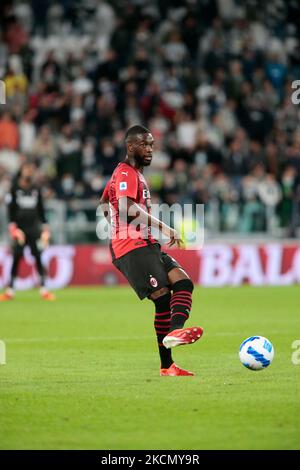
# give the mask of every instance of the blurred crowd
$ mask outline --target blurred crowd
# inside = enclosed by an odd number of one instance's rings
[[[300,78],[300,4],[297,0],[264,2],[257,0],[63,0],[59,2],[48,0],[0,0],[0,75],[6,86],[6,105],[0,105],[0,203],[8,190],[12,177],[26,158],[37,163],[37,179],[42,184],[45,197],[51,199],[97,199],[118,162],[124,158],[124,132],[129,126],[139,123],[150,127],[156,142],[153,163],[146,173],[152,188],[153,202],[205,203],[208,208],[213,204],[218,208],[218,230],[243,232],[264,231],[273,223],[285,228],[285,235],[295,237],[299,224],[300,184],[300,106],[292,103],[292,81]]]

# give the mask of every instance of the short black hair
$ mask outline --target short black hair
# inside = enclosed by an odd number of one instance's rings
[[[125,135],[125,141],[127,141],[130,137],[134,137],[139,134],[146,134],[151,133],[150,130],[143,126],[139,125],[134,125],[128,129]]]

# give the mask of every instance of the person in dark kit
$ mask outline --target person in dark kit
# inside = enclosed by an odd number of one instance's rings
[[[55,296],[45,288],[45,271],[41,259],[42,250],[48,246],[50,237],[50,232],[49,227],[46,221],[41,191],[34,183],[35,164],[26,161],[22,166],[12,186],[11,191],[6,197],[6,201],[8,209],[9,225],[9,232],[12,243],[13,262],[11,268],[9,284],[6,289],[4,294],[0,295],[0,301],[11,300],[14,298],[14,281],[17,274],[19,263],[23,255],[24,247],[28,245],[35,260],[40,279],[40,294],[43,299],[48,300],[55,300]]]

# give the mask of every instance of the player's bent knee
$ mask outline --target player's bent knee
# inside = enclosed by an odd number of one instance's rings
[[[174,293],[174,291],[177,291],[184,290],[192,293],[194,289],[194,285],[191,279],[190,278],[186,278],[178,281],[174,283],[172,287]]]
[[[189,277],[187,273],[181,267],[177,267],[168,272],[168,276],[170,284],[173,285],[180,280],[189,279]]]

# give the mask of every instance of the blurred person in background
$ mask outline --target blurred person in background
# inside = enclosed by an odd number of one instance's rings
[[[14,283],[25,246],[30,248],[32,256],[35,258],[37,270],[40,278],[40,295],[45,300],[55,300],[54,294],[48,291],[45,286],[45,271],[42,263],[41,256],[43,249],[48,246],[50,237],[50,230],[46,221],[41,189],[36,186],[34,180],[34,176],[36,169],[35,165],[29,162],[25,162],[22,166],[17,176],[15,183],[12,187],[10,193],[7,194],[6,201],[8,207],[9,221],[9,232],[12,243],[13,262],[12,263],[9,283],[5,293],[0,296],[0,301],[12,300],[15,296]]]

